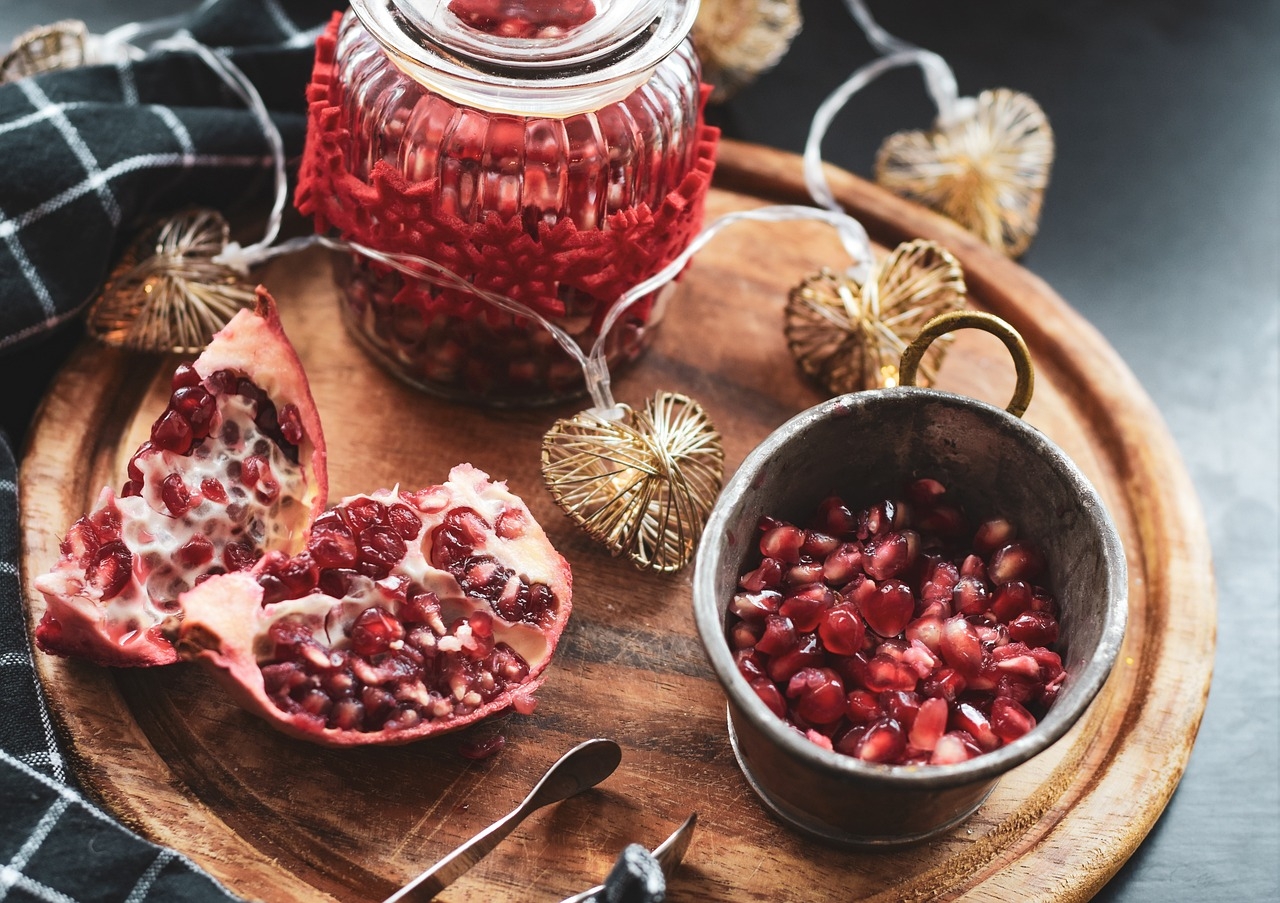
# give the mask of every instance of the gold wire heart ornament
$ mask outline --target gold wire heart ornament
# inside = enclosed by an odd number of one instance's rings
[[[1037,232],[1042,203],[1054,156],[1054,137],[1046,115],[1030,96],[1003,88],[980,94],[962,114],[931,132],[911,131],[892,134],[881,146],[875,165],[877,182],[888,189],[948,216],[1000,252],[1014,258],[1026,250]]]
[[[254,303],[254,289],[233,269],[213,260],[226,247],[230,232],[228,223],[217,211],[202,209],[181,213],[146,230],[125,253],[90,310],[87,322],[88,333],[106,344],[140,351],[188,354],[199,352],[237,311]]]
[[[802,371],[834,395],[898,384],[898,367],[903,350],[912,342],[923,325],[937,315],[965,307],[967,291],[961,266],[949,252],[932,241],[917,240],[900,244],[889,256],[872,268],[863,284],[826,269],[808,277],[790,291],[785,311],[785,331],[789,347]],[[920,384],[932,384],[945,354],[945,342],[934,342],[920,365]]]
[[[577,525],[616,556],[625,555],[638,567],[663,572],[676,572],[690,560],[722,484],[724,455],[721,437],[699,403],[683,395],[658,391],[640,413],[621,403],[602,415],[592,409],[556,422],[544,437],[542,448],[542,478],[555,501]]]

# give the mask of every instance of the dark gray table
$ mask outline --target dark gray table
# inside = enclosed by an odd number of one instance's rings
[[[1126,0],[1050,3],[1020,0],[880,0],[871,8],[888,31],[940,53],[954,68],[963,95],[1002,85],[1029,92],[1045,109],[1057,134],[1058,154],[1038,239],[1023,260],[1100,330],[1132,368],[1162,412],[1181,450],[1200,497],[1211,539],[1218,585],[1218,657],[1208,708],[1185,778],[1149,838],[1097,899],[1145,903],[1280,900],[1280,435],[1280,4],[1272,0]],[[713,115],[729,136],[799,152],[814,108],[828,92],[873,54],[837,0],[804,1],[805,28],[782,64]],[[881,139],[895,130],[926,127],[933,115],[916,71],[904,70],[886,76],[854,99],[823,145],[827,160],[866,177]],[[83,18],[95,31],[182,8],[171,0],[0,0],[0,45],[28,26],[67,16]],[[45,350],[0,364],[10,398],[3,425],[18,443],[56,356]]]

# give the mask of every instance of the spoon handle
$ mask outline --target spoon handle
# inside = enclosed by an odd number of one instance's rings
[[[509,813],[461,845],[386,899],[382,903],[426,903],[477,863],[506,837],[532,812],[544,806],[560,801],[596,785],[614,772],[621,759],[621,750],[612,740],[592,739],[572,749],[552,765],[522,803]]]

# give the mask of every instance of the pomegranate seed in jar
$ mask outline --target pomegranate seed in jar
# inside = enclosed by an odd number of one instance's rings
[[[747,561],[728,609],[728,636],[739,670],[770,711],[822,747],[876,764],[952,765],[996,749],[1035,728],[1067,679],[1056,644],[1059,636],[1057,605],[1044,582],[1049,570],[1041,551],[1005,516],[986,517],[975,531],[942,482],[924,477],[907,486],[903,498],[882,498],[856,509],[837,496],[826,497],[809,522],[794,524],[767,516],[758,523],[759,547],[754,560]]]

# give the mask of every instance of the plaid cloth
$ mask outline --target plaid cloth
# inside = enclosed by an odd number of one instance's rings
[[[121,249],[143,221],[194,204],[227,211],[240,203],[263,203],[270,197],[273,160],[259,123],[206,64],[191,52],[156,52],[140,60],[49,73],[0,86],[0,298],[0,356],[26,346],[73,322],[92,300]],[[6,436],[0,430],[0,902],[88,903],[94,901],[197,903],[238,899],[180,853],[151,844],[121,826],[81,795],[61,753],[34,668],[18,574],[19,536],[15,461]],[[282,134],[289,159],[300,154],[305,124],[305,90],[319,30],[340,3],[311,0],[206,0],[185,26],[197,41],[222,51],[253,81]],[[663,898],[661,874],[649,853],[637,846],[619,860],[602,897],[630,903],[655,903]]]
[[[137,61],[49,73],[0,86],[0,303],[0,354],[30,343],[74,319],[91,301],[121,248],[143,219],[199,203],[225,210],[235,203],[262,203],[270,198],[272,158],[260,124],[203,61],[190,52],[157,52]],[[237,899],[184,856],[138,838],[81,796],[59,750],[32,663],[18,576],[19,544],[15,462],[6,438],[0,433],[0,899],[5,903],[99,901],[224,901]],[[312,65],[314,37],[338,4],[287,0],[212,0],[195,11],[186,26],[196,40],[222,50],[254,82],[283,135],[289,156],[300,153],[305,123],[304,89]]]

